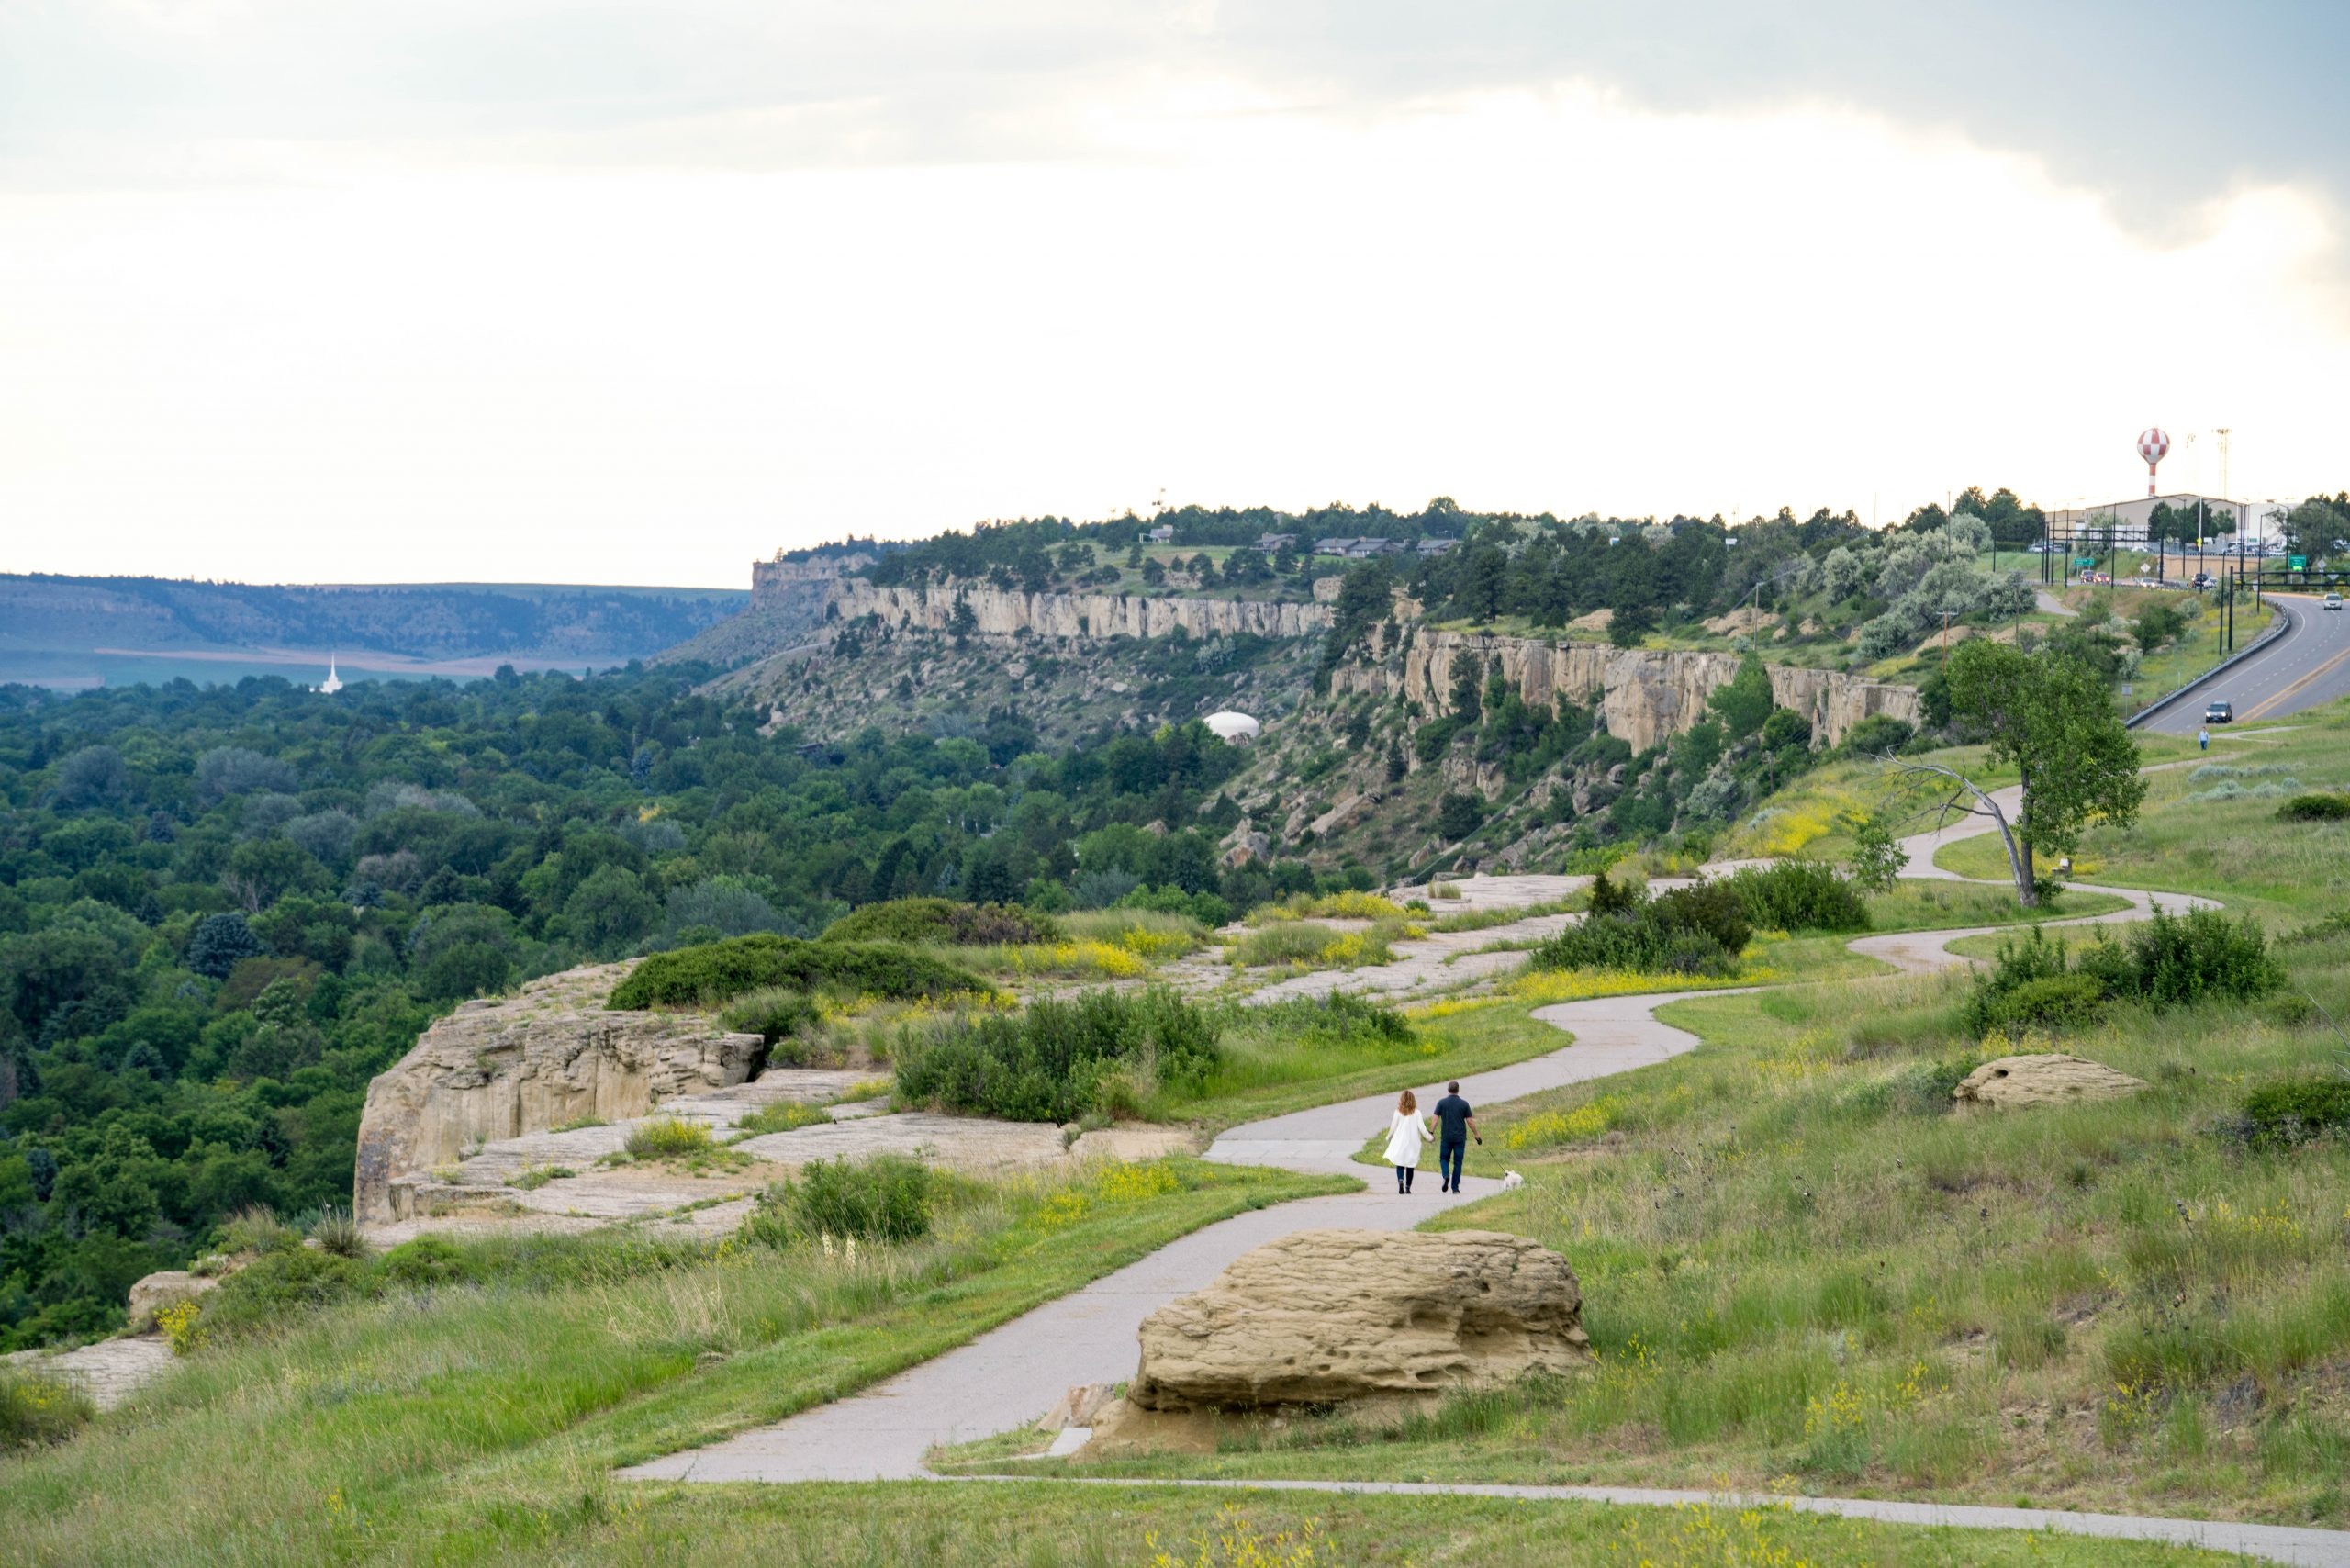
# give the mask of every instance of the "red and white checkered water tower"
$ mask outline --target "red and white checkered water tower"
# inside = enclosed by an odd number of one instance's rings
[[[2167,433],[2158,427],[2151,427],[2139,433],[2135,450],[2147,464],[2149,473],[2148,496],[2153,498],[2157,492],[2155,476],[2158,464],[2170,449],[2171,440]]]

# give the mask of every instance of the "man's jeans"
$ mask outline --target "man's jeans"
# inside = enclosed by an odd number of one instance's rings
[[[1465,1140],[1448,1140],[1440,1141],[1439,1164],[1443,1183],[1457,1191],[1460,1183],[1466,1146]]]

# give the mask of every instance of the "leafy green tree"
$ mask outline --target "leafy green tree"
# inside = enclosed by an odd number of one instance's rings
[[[1854,846],[1846,863],[1849,879],[1863,892],[1883,893],[1892,890],[1909,859],[1889,825],[1874,812],[1850,822]]]
[[[209,915],[196,925],[185,954],[185,966],[195,973],[216,980],[224,979],[241,959],[262,956],[267,949],[251,929],[244,914],[232,913]]]
[[[1774,707],[1768,670],[1756,655],[1749,652],[1741,659],[1733,679],[1709,695],[1707,706],[1722,720],[1730,739],[1741,740],[1761,731]]]
[[[1448,841],[1459,841],[1474,833],[1483,823],[1484,816],[1484,802],[1475,794],[1456,791],[1446,794],[1439,801],[1437,824],[1438,834]]]
[[[2070,854],[2093,817],[2124,826],[2133,821],[2145,791],[2137,745],[2121,722],[2103,680],[2080,660],[2060,655],[2032,655],[1988,640],[1969,640],[1950,656],[1949,678],[1953,715],[1986,740],[1991,763],[2013,763],[2020,775],[2019,808],[2013,822],[1995,797],[1953,767],[1916,763],[1905,770],[1940,775],[1957,786],[1948,808],[1990,816],[2003,836],[2020,904],[2033,908],[2041,900],[2033,862],[2036,853]]]

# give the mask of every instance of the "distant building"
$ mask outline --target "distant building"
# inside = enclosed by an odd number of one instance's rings
[[[1224,711],[1207,715],[1203,722],[1206,727],[1220,739],[1236,744],[1248,744],[1258,738],[1261,732],[1261,724],[1256,718],[1237,711]]]
[[[2188,492],[2149,497],[2136,497],[2099,506],[2050,510],[2046,514],[2051,530],[2060,534],[2112,526],[2117,543],[2126,547],[2147,543],[2150,516],[2156,505],[2166,505],[2175,512],[2189,510],[2199,503],[2206,504],[2215,515],[2234,520],[2234,539],[2272,539],[2283,536],[2284,516],[2291,503],[2271,500],[2232,500]]]
[[[1460,543],[1459,539],[1446,538],[1425,538],[1416,543],[1416,553],[1423,557],[1431,557],[1440,555],[1455,548]]]
[[[1160,544],[1171,543],[1174,538],[1175,531],[1173,526],[1162,524],[1147,532],[1144,537],[1149,543]]]
[[[334,656],[330,655],[329,675],[321,684],[315,689],[319,693],[331,696],[343,689],[343,683],[339,679]]]
[[[1292,548],[1295,543],[1295,535],[1289,533],[1266,533],[1259,536],[1256,547],[1261,552],[1269,554],[1275,554],[1281,550]]]
[[[1338,537],[1330,537],[1316,540],[1313,552],[1317,554],[1344,556],[1354,543],[1352,539]]]

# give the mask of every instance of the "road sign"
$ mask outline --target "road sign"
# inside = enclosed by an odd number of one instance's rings
[[[2073,566],[2077,568],[2085,569],[2095,568],[2098,558],[2095,556],[2077,556],[2073,559]]]
[[[2288,569],[2295,572],[2301,572],[2306,571],[2308,565],[2308,558],[2304,555],[2292,555],[2288,557]]]

